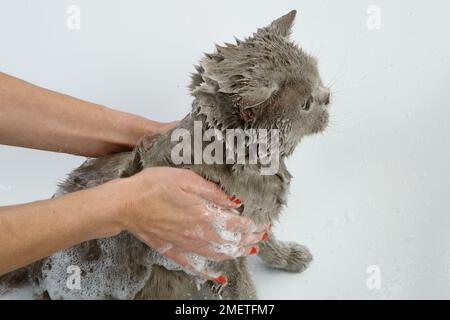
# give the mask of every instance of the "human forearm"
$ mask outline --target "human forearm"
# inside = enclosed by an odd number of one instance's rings
[[[226,279],[215,272],[206,268],[197,269],[191,254],[199,255],[218,261],[258,253],[257,243],[264,238],[266,226],[257,226],[250,219],[240,216],[235,208],[242,203],[234,197],[229,197],[217,185],[205,180],[189,170],[156,167],[147,169],[129,178],[116,179],[94,188],[67,194],[59,198],[22,205],[0,208],[0,275],[52,254],[58,251],[88,240],[113,236],[124,230],[128,231],[157,251],[178,263],[191,273],[223,283]],[[225,210],[218,215],[206,207],[205,200]],[[230,249],[223,252],[223,245]],[[224,232],[218,231],[218,224]],[[229,234],[233,234],[233,239],[229,239]]]
[[[112,236],[121,231],[120,223],[115,220],[121,207],[120,203],[114,195],[120,193],[120,181],[115,181],[96,188],[73,193],[54,199],[34,202],[23,205],[0,207],[0,275],[25,265],[63,249],[91,239]]]
[[[114,110],[45,89],[36,86],[0,72],[0,144],[4,144],[95,157],[107,154],[131,149],[141,136],[166,130],[167,125],[127,113]]]

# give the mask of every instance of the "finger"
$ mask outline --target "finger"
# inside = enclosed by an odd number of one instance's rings
[[[214,217],[210,213],[206,213],[203,221],[193,222],[183,233],[184,237],[184,241],[183,246],[198,246],[196,247],[206,246],[210,243],[220,243],[218,244],[234,243],[236,244],[240,242],[241,237],[241,233],[235,233],[224,230],[225,229],[214,222]],[[229,236],[225,236],[225,234]]]
[[[170,250],[165,254],[167,257],[181,265],[186,272],[204,279],[214,281],[221,284],[227,284],[227,278],[223,273],[213,271],[208,268],[208,261],[205,257],[192,253],[186,253],[178,250],[175,248]]]
[[[220,257],[220,261],[238,258],[239,257],[253,255],[258,253],[259,251],[259,246],[254,244],[247,246],[233,245],[227,244],[229,245],[211,245],[212,250],[220,254],[221,255],[215,255]]]
[[[243,234],[240,243],[240,245],[244,246],[253,245],[254,245],[261,241],[265,240],[267,236],[266,237],[267,232],[263,231],[263,232],[254,233],[250,234]]]
[[[227,212],[212,205],[203,202],[193,209],[201,211],[193,215],[201,218],[193,221],[188,225],[184,235],[188,237],[192,240],[202,240],[206,242],[225,243],[230,242],[235,243],[239,243],[242,235],[238,232],[230,231],[226,229],[228,219],[232,216],[237,216]]]
[[[257,238],[263,236],[258,234],[265,230],[263,227],[259,227],[251,220],[247,218],[241,217],[233,213],[231,213],[221,210],[223,211],[215,211],[213,214],[213,226],[215,233],[217,233],[219,237],[227,242],[232,242],[230,243],[237,244],[242,243],[242,239],[243,235],[248,235],[244,240],[243,244],[250,244],[255,243],[261,240]],[[217,241],[212,234],[209,239],[214,242],[218,242]]]
[[[188,273],[207,280],[211,280],[221,284],[226,284],[227,280],[226,276],[218,272],[213,271],[208,268],[208,259],[198,254],[191,253],[187,253],[183,250],[177,247],[171,245],[167,245],[168,243],[157,238],[142,235],[137,238],[139,238],[156,251],[167,258],[178,264]]]
[[[222,261],[238,257],[246,254],[246,250],[239,243],[239,239],[231,243],[225,241],[216,234],[214,232],[211,237],[207,235],[203,241],[193,237],[191,236],[193,235],[185,233],[189,238],[182,243],[182,249],[179,244],[176,246],[177,250],[184,252],[191,252],[202,256],[213,261]],[[174,245],[168,242],[159,240],[151,237],[147,237],[151,239],[146,241],[155,250],[159,253],[165,255],[169,250],[174,248]]]
[[[250,233],[261,232],[265,230],[265,226],[258,225],[250,219],[245,217],[239,216],[239,215],[227,212],[223,212],[222,216],[225,221],[225,228],[230,231],[244,233]]]
[[[255,243],[259,242],[260,236],[257,236],[258,241],[250,242],[249,240],[250,245],[244,245],[237,243],[216,243],[212,242],[207,245],[203,246],[185,246],[183,250],[195,253],[213,261],[222,261],[227,260],[234,259],[238,257],[251,255],[259,252],[259,246]]]
[[[209,230],[205,233],[204,229],[197,225],[193,230],[190,230],[184,234],[188,237],[183,243],[183,248],[187,251],[191,251],[202,255],[217,261],[219,261],[233,257],[242,255],[240,248],[247,246],[256,245],[259,241],[267,240],[269,234],[267,231],[244,234],[237,232],[233,232],[226,230]],[[167,243],[160,246],[163,248],[167,247]],[[214,252],[214,248],[219,248]],[[226,255],[218,254],[216,253],[223,253]]]
[[[235,197],[227,195],[218,185],[212,182],[206,180],[192,171],[186,170],[185,174],[187,175],[186,179],[183,179],[182,189],[187,192],[193,193],[194,194],[221,207],[228,208],[233,208],[238,207],[241,203],[241,201]]]
[[[222,261],[236,258],[244,254],[245,249],[235,244],[217,244],[209,243],[208,245],[201,247],[197,247],[190,250],[194,253],[205,257],[210,260],[220,262],[218,261]]]

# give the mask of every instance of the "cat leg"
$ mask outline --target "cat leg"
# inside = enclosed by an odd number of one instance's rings
[[[312,255],[307,247],[294,242],[285,242],[277,240],[272,233],[267,241],[261,241],[259,245],[260,247],[259,256],[269,267],[292,272],[301,272],[305,270],[313,259]]]
[[[162,266],[154,265],[152,269],[152,273],[144,287],[135,297],[136,300],[163,299],[203,299],[207,300],[212,299],[227,299],[242,300],[257,299],[256,290],[254,284],[248,271],[246,258],[240,258],[223,262],[222,271],[226,275],[228,280],[227,284],[222,286],[211,281],[207,281],[202,284],[197,284],[194,277],[185,273],[186,272],[168,270]]]
[[[257,300],[257,295],[255,286],[251,276],[248,270],[247,257],[241,257],[234,260],[230,260],[225,262],[225,268],[223,269],[224,275],[225,273],[229,282],[219,290],[220,298],[230,300],[228,299],[237,300]]]
[[[192,299],[211,299],[209,292],[209,290],[202,285],[197,285],[194,277],[191,276],[182,271],[178,271],[168,270],[162,266],[157,265],[153,265],[150,277],[140,292],[138,292],[134,298],[136,300],[169,300]]]

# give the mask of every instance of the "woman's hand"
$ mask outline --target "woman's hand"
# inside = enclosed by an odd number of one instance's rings
[[[226,276],[207,269],[206,259],[219,261],[257,253],[258,249],[257,243],[264,238],[266,226],[257,226],[248,218],[240,217],[234,209],[240,205],[240,200],[228,196],[215,184],[207,181],[189,170],[170,168],[150,168],[132,177],[119,180],[122,185],[119,189],[121,208],[117,221],[121,222],[122,228],[129,231],[154,249],[182,266],[188,272],[222,283],[226,282]],[[217,207],[207,203],[214,203]],[[226,209],[221,211],[218,207]]]

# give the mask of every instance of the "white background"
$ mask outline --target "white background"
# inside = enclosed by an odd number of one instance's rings
[[[298,241],[309,246],[316,259],[304,274],[289,274],[268,270],[255,260],[254,275],[261,299],[355,298],[368,299],[450,298],[450,229],[449,178],[450,55],[449,18],[450,2],[442,0],[426,1],[338,1],[334,0],[274,1],[142,1],[112,1],[0,0],[0,70],[39,85],[84,99],[158,120],[167,121],[181,118],[189,111],[191,99],[186,88],[193,66],[204,52],[212,52],[214,42],[233,42],[233,36],[244,37],[292,9],[300,10],[292,37],[306,50],[319,58],[321,72],[325,82],[334,82],[331,127],[322,135],[304,140],[289,161],[289,167],[294,177],[289,204],[282,219],[275,228],[279,238]],[[80,157],[1,146],[0,151],[0,205],[26,202],[51,197],[58,180],[84,160]],[[77,4],[81,10],[81,30],[67,29],[67,6]],[[367,267],[377,265],[381,271],[381,289],[371,290],[367,286]],[[367,27],[369,4],[381,8],[381,30],[372,30]],[[6,298],[31,297],[27,289],[12,293]]]

